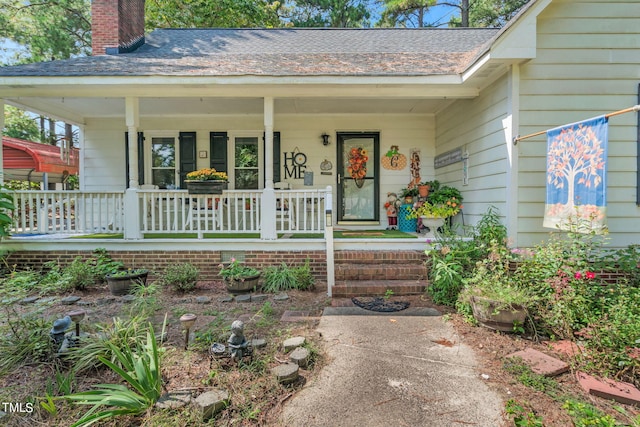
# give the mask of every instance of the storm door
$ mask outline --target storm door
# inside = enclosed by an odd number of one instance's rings
[[[379,222],[379,138],[379,132],[365,132],[361,133],[337,133],[338,178],[337,176],[338,222],[345,224],[371,224]]]

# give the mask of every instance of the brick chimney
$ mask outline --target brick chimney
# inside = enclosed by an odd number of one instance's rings
[[[144,43],[144,10],[145,0],[92,0],[91,5],[92,33],[92,55],[99,55],[125,53],[132,52]]]

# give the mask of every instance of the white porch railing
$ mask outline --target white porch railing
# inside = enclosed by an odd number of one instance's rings
[[[89,193],[77,191],[15,191],[14,203],[17,209],[13,214],[14,222],[12,233],[29,234],[75,234],[98,233],[123,233],[123,192],[93,192]]]
[[[199,238],[205,237],[205,233],[259,233],[264,236],[265,226],[279,233],[291,234],[302,233],[322,233],[325,228],[325,203],[329,189],[315,190],[278,190],[267,193],[260,190],[229,190],[220,195],[193,195],[184,190],[137,190],[133,199],[121,192],[39,191],[15,191],[15,203],[18,209],[14,213],[13,234],[62,234],[123,233],[127,236],[142,236],[146,233],[165,234],[197,233]],[[263,210],[265,194],[275,198],[275,209],[271,213]],[[274,206],[271,198],[269,206]]]

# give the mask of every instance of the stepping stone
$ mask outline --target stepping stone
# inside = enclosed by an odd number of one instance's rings
[[[268,295],[264,294],[258,294],[256,295],[252,295],[251,298],[251,302],[259,302],[266,301],[269,297]]]
[[[290,322],[305,321],[313,320],[313,317],[310,317],[310,312],[306,311],[291,311],[287,310],[282,314],[280,321],[286,322]]]
[[[69,296],[60,300],[60,302],[64,305],[72,305],[81,300],[81,297],[75,296]]]
[[[239,303],[249,303],[251,300],[251,295],[247,294],[248,295],[239,295],[235,297],[235,301]]]
[[[279,294],[274,296],[274,301],[285,301],[289,299],[289,298],[288,294],[284,293],[283,294]]]
[[[229,397],[228,392],[221,390],[212,390],[199,395],[195,400],[196,405],[201,409],[203,421],[206,421],[213,417],[216,413],[223,409],[229,402]]]
[[[307,368],[308,364],[310,353],[308,349],[303,347],[298,347],[291,352],[289,356],[289,360],[290,360],[297,365],[302,368]]]
[[[285,353],[286,352],[288,352],[298,347],[302,346],[305,342],[305,338],[303,337],[293,337],[284,341],[283,345]]]
[[[131,303],[135,301],[136,301],[136,297],[134,295],[128,294],[121,297],[122,302],[127,303]]]
[[[568,371],[569,369],[569,365],[561,360],[554,358],[534,349],[528,348],[527,349],[513,353],[507,356],[507,358],[521,358],[524,363],[529,366],[534,373],[548,377],[556,376]]]
[[[186,392],[170,392],[161,396],[156,403],[155,407],[162,409],[178,409],[184,407],[192,401],[192,397],[190,393]]]
[[[33,303],[40,299],[41,298],[37,296],[33,296],[31,297],[27,297],[21,300],[20,303],[20,304],[24,305]]]
[[[106,297],[102,298],[98,298],[96,301],[96,305],[101,306],[108,305],[113,303],[117,300],[116,299],[115,297]]]
[[[219,297],[218,302],[225,303],[233,302],[234,300],[235,299],[231,296],[227,296],[227,297],[220,298]]]
[[[580,346],[573,342],[568,340],[559,340],[561,341],[548,342],[547,345],[555,352],[559,354],[568,356],[569,357],[574,357],[582,353]]]
[[[266,347],[266,340],[261,338],[257,338],[259,339],[253,339],[251,342],[251,346],[255,349],[263,348]]]
[[[211,298],[207,296],[198,296],[196,299],[196,303],[201,304],[208,304],[211,302]]]
[[[583,372],[577,371],[576,376],[579,384],[584,390],[593,395],[607,399],[611,399],[624,404],[635,405],[640,405],[640,391],[634,385],[627,383],[614,381],[609,379],[598,379]]]
[[[278,382],[284,385],[293,383],[298,379],[299,375],[298,373],[299,369],[298,365],[291,363],[287,363],[274,367],[271,372],[277,377]]]

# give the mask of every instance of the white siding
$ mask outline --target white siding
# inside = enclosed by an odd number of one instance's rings
[[[337,176],[336,153],[336,132],[357,131],[371,131],[380,133],[380,156],[384,155],[392,145],[397,145],[408,160],[411,148],[418,148],[421,152],[421,175],[423,180],[430,180],[434,178],[433,160],[434,156],[434,117],[429,115],[382,115],[370,114],[348,115],[278,115],[276,108],[274,130],[281,132],[281,152],[301,151],[307,155],[307,170],[314,172],[314,188],[323,188],[331,184],[335,190]],[[84,173],[85,190],[125,190],[125,178],[124,134],[127,130],[123,119],[96,120],[88,121],[85,131],[85,145],[86,165]],[[214,131],[228,131],[231,135],[235,131],[263,131],[263,115],[245,115],[240,116],[162,117],[140,119],[140,130],[147,134],[151,131],[182,131],[197,132],[197,151],[209,151],[209,132]],[[387,227],[386,212],[383,206],[388,192],[398,192],[410,182],[410,172],[408,164],[404,170],[394,171],[380,167],[380,209],[381,227]],[[332,175],[320,175],[320,164],[326,159],[333,163]],[[288,178],[294,189],[304,189],[303,180]],[[330,134],[330,145],[322,146],[321,133]],[[198,168],[207,167],[210,159],[208,155],[206,159],[198,159]],[[284,178],[283,170],[280,175]]]
[[[491,206],[495,206],[502,216],[506,215],[506,197],[508,158],[505,133],[506,129],[505,121],[508,116],[508,78],[504,76],[482,91],[479,97],[472,100],[457,101],[436,116],[436,155],[461,147],[469,153],[469,182],[467,186],[462,186],[462,163],[456,163],[436,170],[436,177],[443,184],[451,185],[460,189],[464,198],[464,220],[466,224],[475,224],[484,212]]]
[[[578,121],[635,105],[640,75],[640,3],[623,1],[581,1],[559,0],[551,3],[537,19],[537,57],[521,67],[520,120],[519,133],[523,135]],[[636,182],[636,114],[630,113],[610,118],[607,188],[608,210],[608,222],[613,246],[623,246],[638,242],[640,235],[640,209],[635,205]],[[519,181],[520,197],[518,229],[520,246],[529,246],[543,241],[551,230],[542,228],[545,195],[546,139],[543,135],[519,142]]]

